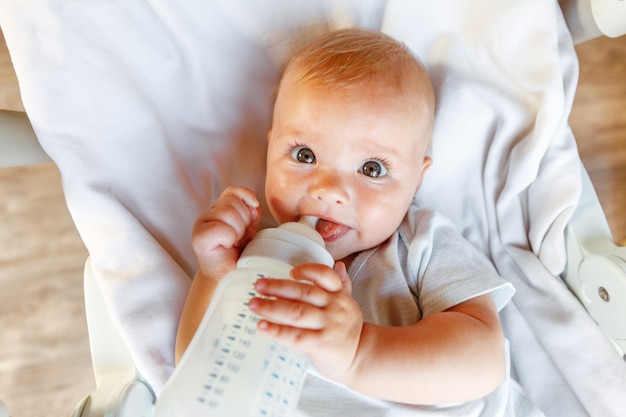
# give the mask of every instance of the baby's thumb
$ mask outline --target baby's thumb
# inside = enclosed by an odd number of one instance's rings
[[[347,271],[345,264],[341,261],[337,261],[334,266],[333,269],[338,275],[340,279],[343,286],[347,293],[351,295],[352,289],[352,283]]]
[[[261,210],[260,206],[256,207],[249,206],[251,220],[250,224],[246,227],[246,231],[241,243],[243,247],[248,244],[250,241],[255,236],[260,223],[261,217]]]

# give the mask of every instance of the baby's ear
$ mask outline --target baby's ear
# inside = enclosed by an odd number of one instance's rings
[[[427,170],[432,164],[433,162],[431,157],[429,156],[425,156],[422,165],[422,177]]]
[[[418,182],[416,185],[415,194],[416,194],[421,186],[424,176],[427,170],[429,169],[433,162],[431,157],[427,156],[425,156],[422,162],[422,164],[420,170],[420,174]]]

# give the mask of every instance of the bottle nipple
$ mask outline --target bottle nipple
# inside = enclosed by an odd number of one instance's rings
[[[317,223],[319,219],[318,217],[312,216],[302,216],[298,222],[299,223],[306,224],[312,228],[315,229]]]
[[[283,230],[287,230],[298,234],[306,237],[312,240],[316,243],[323,247],[324,247],[324,241],[321,235],[316,231],[315,226],[318,220],[318,218],[314,216],[302,216],[298,222],[290,222],[282,224],[278,228]]]

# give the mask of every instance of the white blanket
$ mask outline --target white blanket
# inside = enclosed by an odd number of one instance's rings
[[[556,0],[440,0],[436,1],[330,0],[308,1],[92,0],[84,3],[61,0],[0,1],[0,21],[19,79],[24,105],[42,145],[60,168],[69,209],[90,254],[94,274],[142,374],[158,393],[173,368],[173,348],[178,319],[196,264],[188,239],[196,216],[227,184],[246,185],[262,195],[265,137],[270,120],[273,92],[289,52],[301,41],[327,29],[360,25],[384,31],[407,43],[422,58],[433,77],[439,102],[433,153],[434,163],[418,196],[422,204],[442,211],[454,220],[467,238],[491,257],[501,274],[518,288],[514,301],[503,313],[503,323],[512,347],[514,376],[549,416],[626,416],[626,367],[558,277],[565,264],[563,229],[575,207],[581,187],[576,146],[567,122],[577,79],[577,61]]]

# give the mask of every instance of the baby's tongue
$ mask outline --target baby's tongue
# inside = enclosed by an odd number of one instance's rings
[[[319,219],[316,225],[316,230],[322,237],[325,241],[332,240],[336,239],[344,235],[349,229],[348,227],[343,225],[326,220],[322,219]]]

